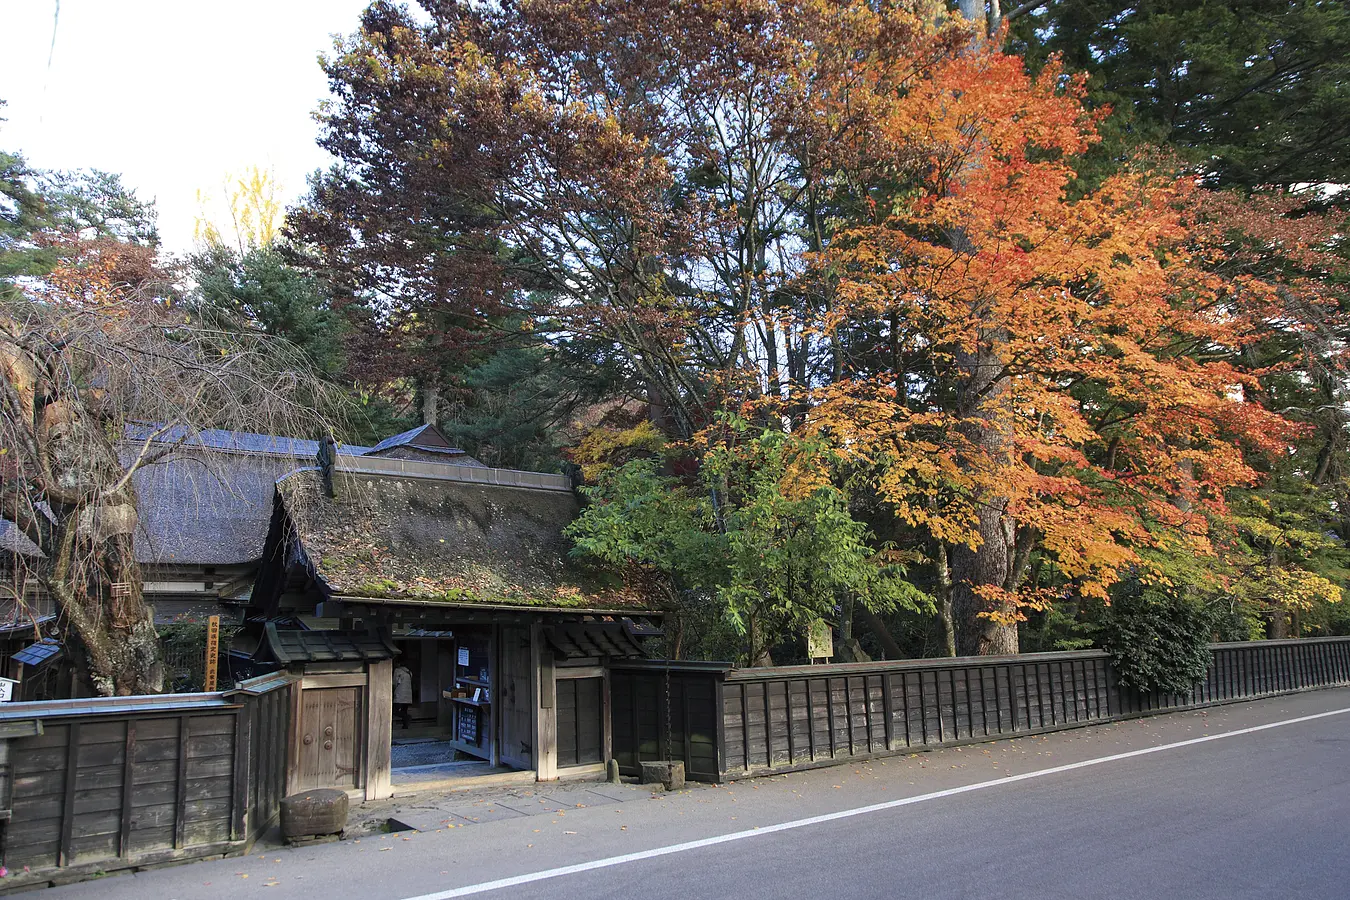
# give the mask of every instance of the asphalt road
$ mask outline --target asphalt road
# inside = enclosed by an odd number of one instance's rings
[[[46,897],[120,900],[313,897],[328,900],[449,900],[453,897],[648,900],[660,898],[984,898],[1350,898],[1350,689],[1337,689],[1073,731],[647,797],[628,803],[414,834],[395,834],[117,877],[51,890]]]

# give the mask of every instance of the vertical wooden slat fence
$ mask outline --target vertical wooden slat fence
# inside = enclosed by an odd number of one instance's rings
[[[0,711],[0,724],[19,737],[6,737],[10,772],[7,819],[0,827],[0,860],[10,873],[0,884],[3,893],[52,881],[74,880],[92,873],[243,852],[271,822],[279,807],[284,780],[291,683],[285,677],[264,676],[229,692],[7,704]]]
[[[686,719],[695,733],[721,730],[716,747],[693,759],[675,739],[667,749],[664,738],[664,662],[652,662],[615,669],[613,719],[615,753],[623,773],[637,774],[639,760],[663,759],[668,750],[678,759],[683,751],[689,777],[709,781],[835,764],[882,754],[1064,729],[1097,722],[1350,683],[1350,637],[1212,645],[1213,660],[1205,677],[1186,695],[1143,693],[1122,686],[1106,652],[1082,651],[993,658],[934,659],[735,670],[724,664],[670,663],[672,696],[695,683],[699,699],[715,698],[717,723],[709,724],[693,702],[673,716],[672,732],[680,735]]]
[[[725,778],[811,767],[915,748],[951,745],[995,737],[1051,731],[1102,721],[1350,683],[1350,637],[1213,645],[1213,661],[1205,677],[1186,695],[1143,693],[1122,686],[1107,654],[1096,650],[998,658],[971,658],[729,670],[722,681]]]

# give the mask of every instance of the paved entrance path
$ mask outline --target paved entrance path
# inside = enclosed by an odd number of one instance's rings
[[[536,898],[728,897],[745,898],[922,897],[1133,898],[1342,897],[1350,883],[1350,689],[1336,689],[1064,732],[691,790],[671,795],[585,785],[612,802],[554,807],[540,793],[534,810],[516,810],[505,795],[476,798],[512,814],[472,824],[438,820],[421,822],[427,831],[398,833],[111,878],[52,890],[46,897],[118,900],[321,897],[325,900],[437,900],[470,895],[517,900]]]

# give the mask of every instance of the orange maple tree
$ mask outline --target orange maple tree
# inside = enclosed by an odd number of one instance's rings
[[[1255,374],[1234,362],[1277,289],[1253,274],[1229,277],[1212,264],[1218,251],[1193,228],[1197,184],[1157,163],[1138,159],[1100,185],[1077,195],[1073,159],[1095,141],[1094,120],[1082,104],[1082,82],[1051,66],[1031,79],[1019,59],[985,48],[948,57],[915,77],[877,109],[866,151],[887,177],[868,190],[873,216],[844,230],[818,264],[838,275],[840,301],[829,326],[840,333],[863,332],[880,320],[885,351],[870,354],[871,366],[818,391],[809,429],[829,434],[846,455],[876,467],[878,491],[902,519],[930,536],[960,653],[1016,652],[1016,620],[1053,597],[1025,581],[1032,549],[1050,556],[1078,596],[1106,598],[1108,587],[1140,562],[1139,548],[1181,544],[1206,552],[1207,516],[1224,513],[1227,491],[1256,480],[1247,455],[1286,451],[1297,428],[1246,396],[1259,387]]]

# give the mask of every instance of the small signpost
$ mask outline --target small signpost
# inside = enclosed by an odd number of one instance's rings
[[[220,617],[213,615],[208,618],[206,649],[204,691],[213,692],[217,689],[218,669]]]
[[[13,679],[0,677],[0,702],[9,702],[13,700],[16,687],[19,682]]]
[[[815,619],[810,622],[807,631],[807,641],[808,657],[813,665],[818,658],[827,660],[834,655],[831,629],[828,623],[821,619]]]

